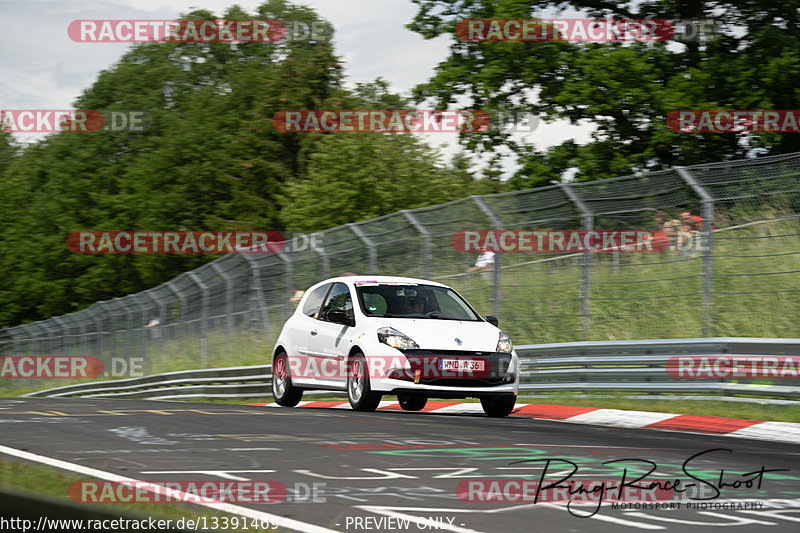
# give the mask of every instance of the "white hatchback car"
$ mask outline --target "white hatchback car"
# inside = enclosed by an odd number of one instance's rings
[[[350,276],[330,279],[316,284],[306,291],[293,315],[285,323],[273,352],[272,385],[274,398],[279,405],[292,407],[298,404],[306,389],[346,391],[353,410],[375,411],[383,394],[396,394],[401,408],[412,412],[423,409],[429,397],[448,398],[479,398],[486,414],[495,417],[507,416],[513,409],[516,401],[519,379],[519,362],[509,337],[500,330],[494,317],[483,318],[454,290],[440,283],[412,278],[377,276]]]

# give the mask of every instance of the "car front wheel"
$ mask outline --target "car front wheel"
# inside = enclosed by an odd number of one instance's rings
[[[293,407],[297,405],[302,398],[303,393],[302,389],[298,389],[292,385],[289,370],[288,358],[285,352],[279,352],[273,360],[272,369],[272,390],[275,401],[278,405],[286,407]]]
[[[516,402],[516,396],[512,395],[496,395],[498,396],[483,397],[480,399],[482,407],[486,415],[490,417],[504,417],[508,415],[512,412]]]
[[[371,391],[368,369],[366,359],[363,354],[357,353],[352,357],[347,382],[347,393],[349,402],[354,411],[374,411],[378,406],[381,400],[382,394]]]

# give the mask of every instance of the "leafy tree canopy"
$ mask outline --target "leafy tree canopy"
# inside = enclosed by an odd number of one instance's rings
[[[671,166],[746,157],[757,151],[772,154],[800,151],[800,136],[789,134],[752,134],[676,133],[667,128],[666,118],[670,111],[682,109],[795,109],[800,97],[800,26],[796,3],[792,0],[737,2],[731,0],[678,2],[651,0],[618,3],[601,0],[575,0],[560,3],[532,0],[415,0],[419,13],[408,27],[429,39],[444,34],[454,35],[449,56],[438,65],[434,77],[414,89],[416,100],[434,99],[440,107],[469,97],[477,109],[531,110],[546,120],[591,121],[598,126],[589,143],[582,146],[569,140],[545,151],[517,141],[500,132],[482,136],[463,136],[463,144],[479,152],[497,150],[501,145],[512,148],[523,167],[511,181],[513,188],[540,186],[561,177],[567,169],[578,168],[577,179],[596,179]],[[581,13],[590,18],[691,20],[717,19],[721,33],[691,40],[642,43],[479,42],[459,41],[454,34],[458,20],[473,18],[535,18],[545,11],[566,17]]]

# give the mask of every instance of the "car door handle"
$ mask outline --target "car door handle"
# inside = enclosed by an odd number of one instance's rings
[[[318,334],[317,330],[313,330],[309,333],[313,336],[316,336]]]

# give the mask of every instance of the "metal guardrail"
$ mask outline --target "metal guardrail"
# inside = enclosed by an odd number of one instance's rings
[[[587,392],[636,392],[657,395],[700,393],[715,395],[800,399],[800,379],[782,378],[779,384],[763,378],[738,378],[734,380],[721,378],[677,379],[667,374],[667,361],[675,355],[705,356],[726,355],[800,355],[800,339],[730,338],[579,342],[517,346],[516,350],[521,362],[520,393]],[[271,395],[271,365],[261,365],[174,372],[135,378],[79,384],[30,393],[28,397],[138,398],[161,399],[239,397],[261,397]]]
[[[202,397],[259,397],[271,394],[271,365],[203,369],[156,374],[142,377],[77,384],[25,394],[26,397],[63,397],[171,399]]]

